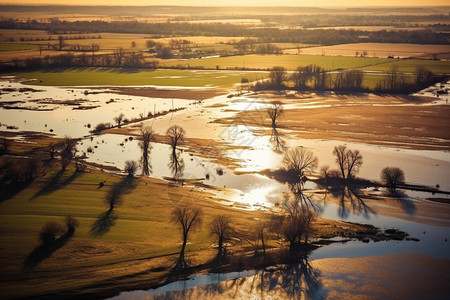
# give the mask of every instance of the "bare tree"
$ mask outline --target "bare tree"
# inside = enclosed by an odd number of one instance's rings
[[[225,243],[230,240],[234,232],[234,230],[231,225],[232,222],[230,217],[225,215],[218,215],[213,218],[210,224],[209,232],[211,237],[212,237],[217,241],[218,245],[218,251],[217,256],[219,257],[223,255],[224,242]]]
[[[149,160],[150,153],[151,149],[151,143],[150,145],[153,136],[153,132],[151,128],[149,127],[141,127],[141,140],[139,143],[140,149],[141,147],[142,155],[141,160],[142,174],[148,176],[151,172],[151,166]]]
[[[118,116],[114,117],[114,121],[117,123],[119,128],[121,127],[121,124],[124,119],[125,115],[122,113],[121,112]]]
[[[381,172],[381,176],[380,176],[382,181],[391,191],[395,191],[398,185],[400,184],[404,184],[405,180],[405,176],[403,171],[399,168],[395,167],[384,167]]]
[[[203,212],[201,208],[197,206],[193,205],[180,206],[175,207],[172,212],[172,222],[178,225],[182,231],[182,235],[183,241],[182,246],[176,268],[184,268],[188,265],[185,260],[185,251],[189,232],[195,229],[201,225],[202,217]]]
[[[282,206],[285,211],[285,218],[282,227],[280,228],[283,235],[289,242],[291,248],[303,241],[307,244],[309,235],[312,230],[311,224],[315,217],[315,213],[306,206],[305,206],[295,198],[293,199],[287,199],[283,202]]]
[[[263,251],[263,255],[265,256],[266,252],[266,242],[268,226],[268,223],[259,220],[256,229],[256,233],[257,241],[258,239],[261,243],[261,247]]]
[[[416,68],[416,84],[420,87],[422,87],[428,85],[433,82],[434,75],[431,71],[427,70],[424,66],[420,66]]]
[[[296,71],[291,75],[291,78],[294,83],[294,87],[297,89],[302,89],[306,88],[306,84],[308,79],[309,79],[310,74],[308,73],[308,69],[305,67],[298,67]]]
[[[359,151],[360,150],[348,150],[348,155],[347,174],[347,179],[352,178],[356,172],[357,173],[359,170],[359,168],[362,164],[362,158],[363,158]]]
[[[34,156],[21,159],[8,159],[5,164],[6,169],[5,172],[5,178],[9,178],[12,183],[18,184],[22,183],[31,182],[38,174],[41,169],[40,159]]]
[[[303,148],[297,147],[287,151],[284,156],[282,163],[287,170],[294,170],[298,174],[299,178],[303,177],[305,172],[312,172],[316,168],[318,164],[318,160],[311,151],[308,151]]]
[[[281,114],[283,114],[283,108],[282,104],[276,103],[277,104],[272,104],[271,106],[267,108],[267,112],[272,122],[272,127],[275,128],[276,126],[276,121]]]
[[[77,150],[76,147],[77,140],[75,139],[69,138],[67,137],[62,141],[61,146],[60,155],[61,157],[62,171],[64,171],[74,158]]]
[[[125,172],[126,172],[128,177],[132,178],[136,172],[138,168],[138,163],[136,161],[132,160],[127,160],[125,163]]]
[[[177,125],[173,125],[167,130],[166,134],[168,137],[170,141],[171,147],[172,145],[172,154],[175,155],[176,155],[176,147],[177,147],[179,143],[183,141],[185,136],[185,130],[181,127]]]
[[[76,172],[82,172],[86,169],[86,165],[84,159],[83,161],[83,157],[75,155],[74,158],[75,162]]]
[[[123,61],[125,54],[125,52],[123,48],[121,47],[117,49],[113,52],[114,61],[115,65],[119,67],[122,66]]]
[[[118,205],[123,201],[122,197],[124,190],[125,186],[118,184],[113,186],[112,186],[110,190],[106,193],[105,200],[106,204],[110,205],[109,206],[109,212],[110,212]]]
[[[341,90],[356,91],[361,89],[363,80],[364,74],[361,70],[346,70],[337,73],[334,80],[334,89]]]
[[[322,175],[323,173],[324,178],[328,178],[329,174],[329,169],[331,168],[327,165],[325,165],[321,167],[320,172]]]
[[[60,143],[52,143],[48,146],[48,150],[47,151],[49,156],[49,160],[53,160],[60,150],[62,146],[62,144]]]
[[[284,67],[280,66],[275,66],[270,70],[269,77],[270,81],[276,88],[280,88],[282,87],[284,82],[287,78],[287,75],[286,70]]]
[[[375,88],[377,90],[398,90],[404,88],[405,84],[405,77],[399,72],[398,67],[398,66],[393,65],[381,81],[378,82]]]
[[[60,36],[62,35],[58,36],[59,47],[59,51],[62,51],[62,49],[64,46],[64,36]]]
[[[345,145],[341,145],[334,148],[333,153],[336,157],[336,161],[340,169],[342,177],[345,179],[351,178],[359,169],[362,164],[362,156],[358,150],[354,151],[347,149]]]

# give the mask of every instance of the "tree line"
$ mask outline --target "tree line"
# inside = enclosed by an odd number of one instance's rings
[[[32,57],[24,59],[14,58],[10,62],[1,64],[0,68],[4,70],[31,69],[38,69],[50,67],[103,67],[146,68],[155,69],[159,64],[157,60],[145,61],[142,51],[126,50],[122,48],[116,48],[112,54],[98,54],[82,52],[81,54],[76,55],[72,52],[68,51],[57,55],[46,55],[42,57]]]
[[[308,65],[303,67],[298,67],[294,72],[289,73],[286,68],[279,66],[272,67],[270,71],[268,80],[256,82],[253,87],[255,90],[274,89],[278,90],[283,89],[291,89],[301,91],[315,90],[320,91],[330,90],[337,91],[364,92],[372,91],[377,92],[404,93],[417,90],[429,86],[440,78],[422,66],[417,67],[413,75],[413,80],[405,80],[406,75],[398,71],[398,67],[394,66],[383,75],[383,79],[380,80],[373,89],[363,86],[364,72],[356,69],[329,71],[317,65]]]
[[[410,31],[406,30],[390,31],[385,30],[375,31],[335,29],[321,29],[313,30],[289,28],[283,29],[271,27],[267,28],[252,28],[231,24],[213,23],[209,24],[185,23],[143,23],[135,21],[130,22],[80,21],[70,22],[66,21],[54,20],[50,23],[33,20],[27,21],[21,21],[10,19],[0,20],[0,29],[16,29],[45,30],[52,34],[71,33],[99,33],[103,32],[122,33],[138,33],[165,36],[236,36],[260,38],[264,42],[306,43],[328,45],[347,43],[366,42],[401,43],[440,44],[449,44],[449,37],[447,33],[430,30]]]

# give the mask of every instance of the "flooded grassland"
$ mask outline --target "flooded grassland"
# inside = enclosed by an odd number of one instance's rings
[[[110,87],[90,88],[31,86],[5,78],[1,82],[0,109],[1,130],[18,143],[27,143],[28,132],[46,133],[58,139],[67,136],[80,139],[76,148],[90,165],[119,173],[128,159],[139,161],[141,154],[139,143],[141,126],[150,126],[154,133],[150,158],[151,176],[157,179],[159,188],[169,184],[175,176],[171,167],[171,149],[165,132],[171,125],[181,125],[186,132],[186,137],[180,148],[178,159],[184,163],[176,176],[184,181],[184,188],[209,195],[211,200],[230,209],[253,213],[278,211],[283,198],[295,196],[295,187],[266,174],[281,168],[284,154],[288,149],[299,147],[312,151],[318,158],[319,166],[302,186],[301,193],[307,195],[311,206],[325,224],[336,229],[326,232],[327,238],[343,236],[342,243],[332,243],[316,250],[297,264],[277,265],[272,269],[257,269],[241,272],[198,276],[186,281],[178,281],[160,289],[120,295],[124,299],[132,298],[211,297],[239,298],[256,297],[273,298],[302,296],[315,299],[371,296],[375,298],[416,296],[420,297],[449,295],[445,286],[448,276],[450,246],[447,241],[450,216],[448,193],[433,193],[405,190],[394,196],[376,184],[384,167],[398,167],[404,170],[407,184],[434,187],[439,186],[439,191],[450,191],[450,127],[448,95],[434,96],[431,92],[413,96],[339,95],[332,94],[250,93],[229,97],[219,92],[176,89],[170,94],[154,87],[150,89]],[[325,165],[337,170],[332,148],[343,144],[362,153],[363,161],[357,176],[369,180],[368,184],[357,186],[334,186],[315,180],[321,176],[319,169]],[[408,238],[400,240],[349,239],[345,231],[342,221],[373,225],[383,230],[394,228],[409,233]],[[273,128],[266,109],[274,103],[282,103],[284,111]],[[137,285],[122,283],[117,291],[146,287],[143,279]],[[98,123],[111,123],[112,128],[93,134],[92,130]],[[127,120],[120,127],[114,124],[114,118],[122,112]],[[169,188],[164,188],[165,198],[174,200]],[[419,280],[422,271],[433,275]],[[160,260],[153,268],[158,268],[168,261]],[[386,287],[397,277],[392,291]],[[321,237],[317,235],[311,241],[318,241]],[[407,289],[399,282],[407,282]]]

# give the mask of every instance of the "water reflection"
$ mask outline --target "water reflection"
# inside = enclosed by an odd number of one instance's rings
[[[286,144],[286,142],[282,137],[278,131],[276,127],[272,127],[272,131],[271,135],[270,140],[269,140],[272,146],[272,150],[277,153],[282,153],[287,149]]]
[[[366,202],[361,198],[360,193],[359,187],[354,187],[347,185],[335,185],[335,186],[327,188],[327,191],[331,193],[335,198],[339,199],[339,207],[338,214],[341,219],[348,219],[351,213],[359,215],[361,214],[365,219],[369,219],[371,214],[376,215],[376,212],[366,204]]]
[[[173,151],[170,155],[169,159],[169,163],[168,165],[171,170],[173,178],[175,179],[179,179],[183,177],[185,166],[184,159],[181,157],[180,152],[177,152]]]
[[[312,198],[312,197],[305,194],[304,191],[305,191],[304,186],[304,181],[300,181],[298,182],[292,182],[288,183],[289,188],[294,198],[296,203],[303,209],[313,210],[314,211],[320,214],[323,210],[323,206],[324,204],[317,200]]]
[[[200,275],[194,276],[187,280],[177,281],[158,288],[146,291],[124,292],[114,299],[128,299],[132,298],[139,299],[149,298],[154,299],[310,299],[325,299],[327,295],[322,283],[320,276],[320,272],[312,266],[306,258],[301,258],[294,264],[279,265],[261,270],[254,270],[238,272],[216,274]]]

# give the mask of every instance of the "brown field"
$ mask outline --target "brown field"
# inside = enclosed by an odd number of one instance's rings
[[[245,37],[241,37],[237,36],[233,37],[211,36],[180,36],[182,37],[177,37],[161,38],[157,40],[164,43],[169,43],[170,39],[175,39],[188,40],[194,43],[207,44],[217,44],[224,43],[237,42],[241,40],[247,38]]]
[[[359,142],[377,145],[387,145],[402,148],[424,150],[450,150],[450,106],[442,105],[416,106],[417,103],[432,102],[430,98],[382,96],[371,95],[367,97],[349,96],[306,97],[302,100],[298,98],[288,98],[277,97],[273,100],[280,101],[284,104],[291,104],[300,103],[298,108],[285,109],[283,117],[277,123],[280,128],[285,128],[293,131],[298,138],[333,140],[341,140]],[[270,120],[265,110],[239,112],[235,117],[219,120],[220,123],[251,125],[270,127]],[[312,100],[322,101],[323,107],[301,107],[302,101],[308,102]]]
[[[345,44],[330,46],[313,47],[301,49],[301,54],[316,55],[339,56],[355,56],[357,51],[360,56],[363,51],[367,52],[367,57],[386,57],[390,56],[399,57],[413,57],[428,56],[432,54],[450,53],[450,45],[432,45],[410,44],[399,44],[377,43],[357,43],[355,44]],[[297,49],[290,49],[292,50],[284,51],[284,53],[297,54]]]
[[[107,15],[85,14],[78,14],[58,13],[57,18],[61,21],[75,22],[78,21],[103,21],[107,22],[116,21],[128,21],[151,22],[166,22],[170,15],[164,16],[148,16],[144,17],[132,16],[111,16]],[[0,12],[0,17],[7,18],[17,19],[21,21],[28,21],[29,19],[36,20],[40,22],[46,22],[51,19],[56,17],[54,13],[46,13],[24,12]]]
[[[402,30],[403,32],[404,30],[411,31],[418,30],[422,30],[425,28],[417,27],[405,27],[385,26],[336,26],[332,27],[325,27],[311,28],[311,30],[320,29],[326,29],[347,30],[357,30],[370,31],[368,32],[375,31],[385,30],[388,31],[398,31]]]
[[[144,88],[132,88],[121,87],[117,88],[112,88],[113,91],[119,94],[139,96],[147,97],[166,98],[172,98],[192,100],[202,100],[225,94],[227,93],[227,90],[218,88],[212,89],[204,89],[200,91],[198,89],[194,90],[186,89],[159,89],[146,87]]]

